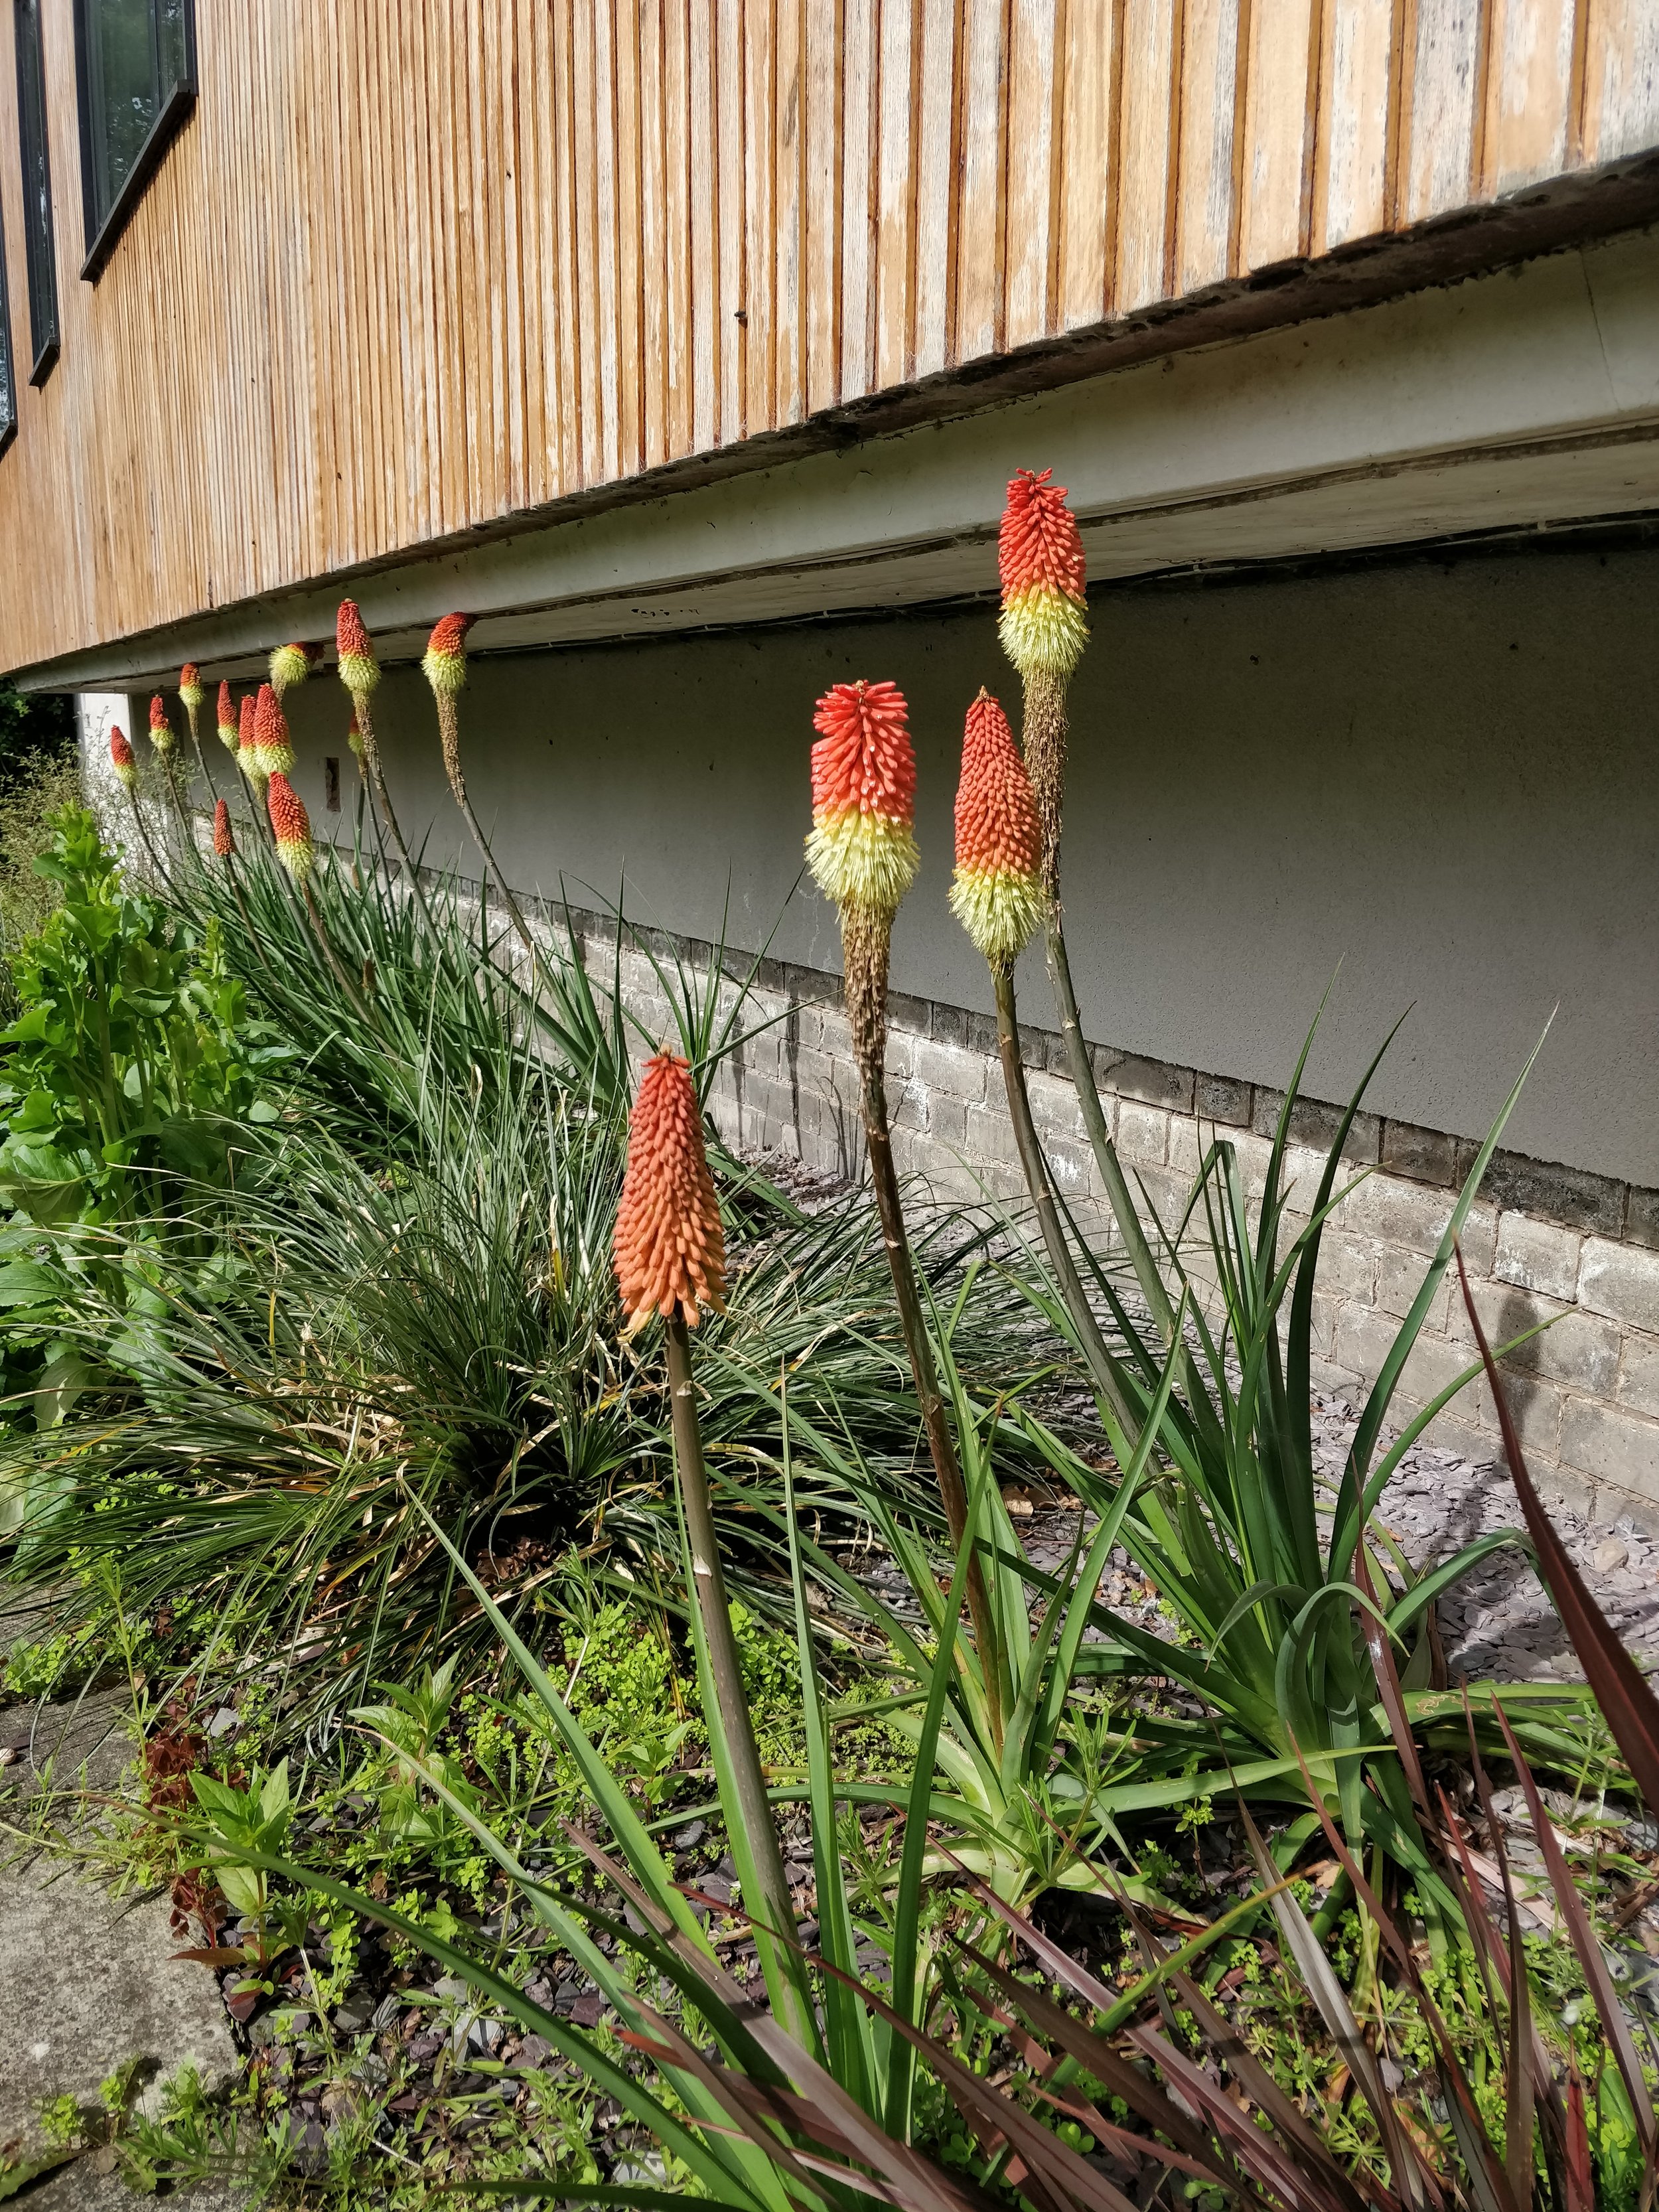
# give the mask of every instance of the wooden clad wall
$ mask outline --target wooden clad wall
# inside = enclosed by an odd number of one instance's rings
[[[0,463],[0,663],[20,665],[374,558],[1000,351],[1432,216],[1659,143],[1659,8],[1655,0],[420,0],[252,1],[198,9],[201,97],[95,288],[79,282],[80,202],[70,0],[44,0],[64,350],[43,391],[22,392],[21,435]],[[0,53],[0,197],[19,368],[27,349],[14,70]]]

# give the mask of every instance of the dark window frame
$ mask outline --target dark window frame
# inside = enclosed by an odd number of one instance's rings
[[[17,397],[9,315],[3,221],[0,216],[0,457],[3,457],[17,434]]]
[[[194,107],[198,89],[193,0],[182,0],[183,73],[161,98],[157,112],[127,176],[100,222],[98,214],[95,182],[97,172],[93,143],[91,29],[87,11],[97,0],[73,0],[86,253],[80,272],[82,281],[95,283],[160,162]]]
[[[32,386],[43,386],[58,356],[61,337],[45,78],[44,41],[40,0],[14,0],[13,20],[24,219],[24,243],[33,360],[27,380]],[[26,17],[32,25],[33,83],[23,30]]]

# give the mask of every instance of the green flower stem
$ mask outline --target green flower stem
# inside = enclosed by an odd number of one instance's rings
[[[1128,1434],[1137,1433],[1139,1418],[1120,1380],[1079,1273],[1056,1207],[1047,1165],[1033,1122],[1022,1055],[1012,964],[991,964],[998,1016],[1000,1050],[1009,1108],[1022,1167],[1036,1212],[1046,1253],[1074,1324],[1092,1376]]]
[[[967,1499],[928,1340],[892,1157],[883,1067],[874,1052],[862,1052],[859,1055],[862,1109],[873,1186],[907,1351],[953,1547],[960,1550],[967,1529]],[[1004,1711],[1001,1646],[978,1557],[969,1561],[967,1585],[968,1606],[980,1656],[994,1739],[1000,1747]]]
[[[666,1325],[667,1359],[676,1467],[691,1559],[692,1577],[718,1703],[726,1755],[760,1893],[746,1902],[752,1917],[790,1940],[795,1933],[794,1913],[747,1702],[720,1558],[696,1408],[687,1327],[678,1310]],[[809,2049],[812,2041],[810,2022],[787,2023]],[[793,1986],[787,1972],[781,1981]]]
[[[1174,1313],[1156,1261],[1146,1241],[1137,1211],[1105,1122],[1103,1109],[1081,1028],[1063,931],[1062,911],[1057,896],[1050,900],[1046,927],[1047,964],[1073,1081],[1098,1170],[1144,1299],[1166,1346],[1174,1338]]]

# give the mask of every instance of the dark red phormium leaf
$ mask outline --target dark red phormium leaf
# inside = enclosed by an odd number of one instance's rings
[[[1455,1256],[1465,1304],[1496,1405],[1505,1454],[1544,1580],[1584,1669],[1587,1679],[1649,1810],[1659,1816],[1659,1702],[1592,1597],[1544,1510],[1528,1472],[1496,1365],[1476,1311],[1460,1247]]]

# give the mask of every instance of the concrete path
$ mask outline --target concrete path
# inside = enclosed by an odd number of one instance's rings
[[[131,1757],[124,1690],[102,1688],[76,1700],[41,1706],[11,1703],[0,1714],[0,2195],[4,2190],[6,2163],[28,2159],[46,2147],[38,2113],[41,2101],[70,2094],[88,2115],[99,2112],[99,2084],[132,2059],[139,2061],[140,2104],[152,2105],[160,2085],[189,2062],[210,2089],[230,2080],[238,2060],[214,1977],[198,1966],[171,1960],[182,1942],[171,1931],[169,1899],[157,1893],[118,1900],[70,1860],[27,1850],[14,1832],[27,1827],[46,1773],[58,1786],[107,1793],[118,1784]],[[107,2150],[89,2152],[24,2188],[15,2201],[28,2212],[137,2212],[141,2201],[123,2185]],[[246,2191],[207,2184],[172,2198],[195,2212],[233,2212],[247,2203]]]

